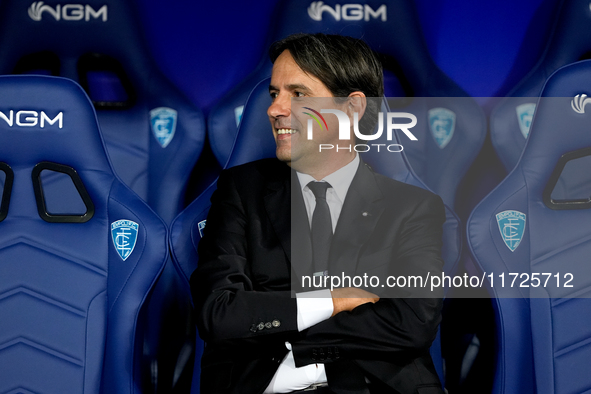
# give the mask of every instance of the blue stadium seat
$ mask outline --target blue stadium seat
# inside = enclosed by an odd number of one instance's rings
[[[388,2],[372,1],[361,1],[347,8],[337,0],[307,2],[289,0],[279,2],[273,18],[274,27],[270,35],[267,47],[273,42],[294,33],[325,33],[346,35],[363,39],[381,57],[385,70],[386,96],[443,97],[463,97],[468,95],[438,68],[431,58],[421,33],[419,23],[413,3],[405,0],[397,0]],[[458,185],[483,145],[486,133],[486,120],[484,114],[475,102],[465,105],[462,112],[456,112],[442,99],[442,111],[429,111],[437,108],[423,108],[420,117],[446,120],[446,126],[425,127],[418,131],[420,143],[407,150],[408,159],[416,174],[450,206],[454,207],[456,190]],[[235,136],[242,109],[249,93],[259,81],[270,76],[272,65],[266,55],[252,74],[226,95],[212,110],[208,118],[208,134],[212,150],[222,166],[230,155],[230,146]]]
[[[235,140],[231,145],[231,153],[223,168],[228,168],[259,159],[275,157],[275,143],[266,111],[271,102],[268,91],[270,79],[266,78],[257,84],[247,99],[242,119]],[[210,198],[217,186],[213,183],[207,190],[193,201],[173,222],[171,226],[170,247],[173,260],[184,274],[186,289],[189,292],[189,280],[198,263],[197,248],[210,206]],[[397,180],[428,189],[418,178],[410,167],[404,153],[374,154],[369,153],[362,153],[362,158],[378,172]],[[444,230],[444,271],[450,275],[456,272],[461,252],[461,232],[458,219],[451,209],[446,207],[447,220]],[[438,337],[432,348],[432,352],[440,377],[443,382],[443,368]],[[197,351],[192,392],[196,393],[199,382],[199,366],[200,356]],[[381,108],[383,113],[389,112],[385,100]],[[375,143],[385,142],[377,139]]]
[[[269,79],[265,79],[257,85],[255,89],[246,100],[248,107],[244,112],[243,120],[240,125],[240,129],[233,140],[228,142],[231,152],[224,164],[224,169],[259,159],[275,157],[275,142],[271,131],[266,109],[269,105],[269,98],[268,89]],[[197,266],[198,262],[197,246],[201,236],[211,204],[210,199],[216,188],[217,179],[184,210],[175,218],[170,227],[170,250],[173,261],[182,273],[184,286],[187,293],[187,297],[191,297],[190,286],[190,276]],[[201,368],[200,363],[203,350],[203,343],[197,332],[194,369],[191,393],[199,393]],[[264,123],[265,129],[260,128]],[[267,133],[262,131],[267,129]]]
[[[521,82],[493,110],[490,121],[491,139],[495,150],[507,171],[511,171],[515,166],[524,148],[535,109],[536,102],[548,77],[555,71],[561,67],[578,61],[591,58],[591,33],[587,28],[591,22],[591,15],[589,11],[589,2],[582,0],[563,0],[560,4],[554,24],[551,28],[551,37],[541,57],[535,66]]]
[[[163,268],[168,255],[166,226],[154,212],[115,175],[107,155],[92,104],[80,86],[68,79],[43,76],[1,76],[0,81],[0,175],[0,193],[2,197],[0,213],[0,393],[141,393],[139,370],[142,342],[138,327],[140,311]],[[72,189],[58,188],[61,194],[74,193],[82,205],[53,204],[52,199],[60,197],[52,187],[52,178],[59,175],[67,178],[72,185]]]
[[[586,393],[591,387],[591,376],[588,372],[588,361],[591,356],[589,317],[591,313],[591,272],[589,265],[591,230],[591,180],[589,169],[591,161],[590,107],[586,107],[589,101],[584,95],[591,94],[591,61],[581,61],[561,68],[548,79],[538,101],[529,137],[520,160],[507,178],[474,209],[467,225],[469,248],[484,272],[495,275],[489,289],[496,315],[497,354],[494,393]],[[572,287],[564,287],[570,277],[569,273],[573,275]],[[515,276],[510,273],[520,274],[515,284],[510,285]],[[500,276],[505,275],[504,288]]]
[[[191,173],[204,145],[205,137],[205,123],[203,114],[173,85],[158,70],[143,39],[134,0],[90,0],[79,4],[18,0],[1,0],[0,7],[0,74],[38,74],[59,75],[79,82],[93,102],[112,164],[119,177],[168,223],[185,207],[185,193]],[[189,326],[190,303],[178,290],[180,279],[170,262],[160,278],[151,302],[145,351],[149,359],[160,360],[159,366],[148,363],[145,367],[153,373],[151,380],[162,389],[173,384],[174,368],[178,354],[184,346],[183,337],[194,338],[193,332],[185,332]],[[161,346],[161,339],[169,343]]]
[[[133,1],[91,0],[78,5],[17,0],[4,0],[0,5],[0,74],[43,74],[67,77],[80,83],[94,103],[111,160],[118,175],[168,223],[185,207],[185,190],[192,170],[203,148],[205,137],[205,123],[203,114],[173,85],[158,70],[144,41]]]

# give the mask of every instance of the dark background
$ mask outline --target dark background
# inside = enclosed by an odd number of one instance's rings
[[[277,0],[238,1],[138,0],[140,15],[151,50],[162,71],[198,106],[207,113],[213,104],[254,69],[260,59],[266,55],[265,40]],[[415,0],[424,36],[432,56],[439,67],[473,97],[505,96],[512,87],[523,78],[540,57],[553,21],[556,0]],[[477,100],[486,107],[490,100],[485,98]]]

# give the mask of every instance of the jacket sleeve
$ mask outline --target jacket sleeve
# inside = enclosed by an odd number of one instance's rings
[[[425,354],[436,336],[442,305],[442,291],[419,299],[413,293],[404,297],[382,296],[376,304],[369,303],[361,305],[350,312],[342,312],[310,328],[302,333],[302,339],[292,343],[296,367],[318,362],[327,363],[341,359],[365,359],[395,362],[411,359]],[[392,242],[397,246],[392,249],[391,258],[396,273],[407,275],[434,275],[441,274],[443,263],[441,259],[442,227],[445,220],[444,206],[440,198],[430,194],[428,198],[422,199],[405,221],[402,230],[396,233],[398,239]],[[381,277],[382,285],[386,278]],[[420,298],[426,293],[419,293]]]
[[[191,276],[191,288],[197,315],[197,323],[201,337],[207,341],[234,340],[244,344],[249,342],[256,343],[271,335],[276,338],[285,335],[297,333],[297,315],[296,300],[289,291],[257,291],[257,287],[252,278],[247,237],[251,221],[260,219],[247,217],[246,203],[237,187],[231,171],[223,171],[219,178],[217,188],[212,197],[212,205],[208,215],[203,237],[198,245],[199,257],[198,267]]]

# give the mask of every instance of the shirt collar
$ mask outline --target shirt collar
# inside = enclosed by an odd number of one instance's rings
[[[336,171],[328,175],[320,180],[330,183],[330,184],[341,201],[344,201],[345,198],[359,165],[360,160],[358,155],[356,154],[354,159],[349,163]],[[316,181],[312,176],[305,174],[296,171],[302,192],[309,190],[306,185],[312,181]]]

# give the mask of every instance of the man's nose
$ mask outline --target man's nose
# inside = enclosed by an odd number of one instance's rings
[[[275,99],[268,109],[268,115],[275,118],[280,117],[289,117],[291,113],[291,98],[287,95],[283,95],[279,94]]]

